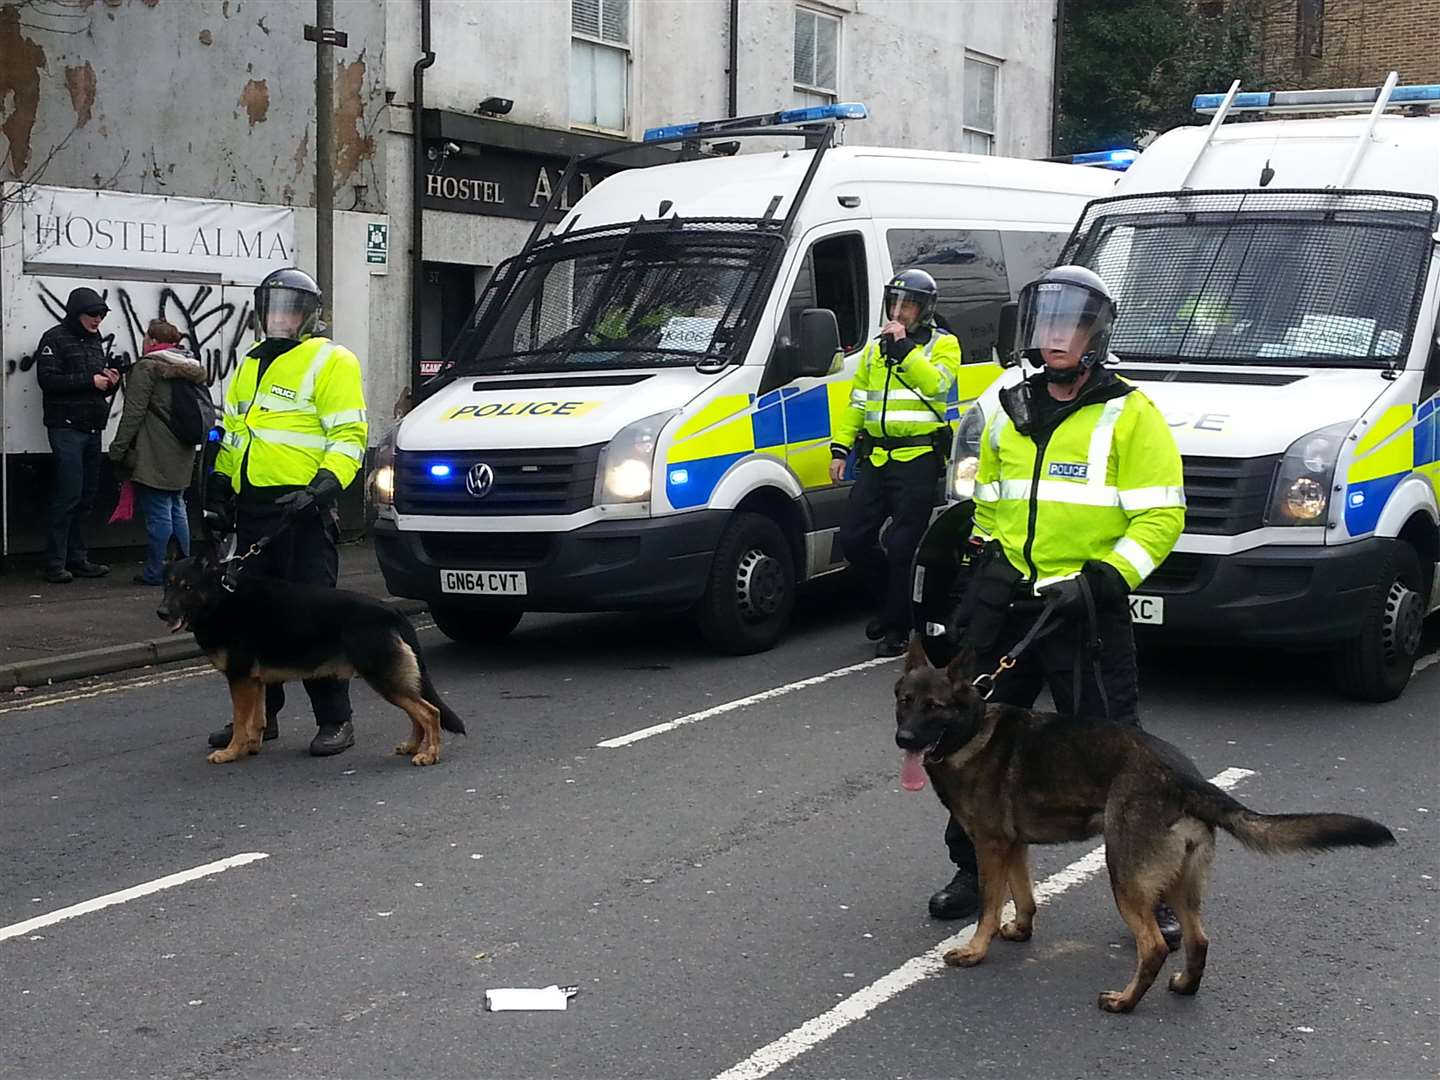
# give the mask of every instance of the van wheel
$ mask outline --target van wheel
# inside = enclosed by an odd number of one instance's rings
[[[523,616],[523,611],[450,604],[433,604],[430,610],[435,623],[442,633],[453,642],[469,645],[492,645],[500,643],[516,628]]]
[[[695,610],[702,635],[716,648],[735,655],[766,651],[776,643],[788,625],[795,604],[796,580],[793,559],[788,541],[778,523],[758,513],[739,513],[725,530],[715,552],[706,592]]]
[[[1396,541],[1383,564],[1380,580],[1382,585],[1365,614],[1362,632],[1337,654],[1336,672],[1339,689],[1346,695],[1363,701],[1382,702],[1397,699],[1407,686],[1420,648],[1426,604],[1423,592],[1425,578],[1416,551],[1405,542]]]

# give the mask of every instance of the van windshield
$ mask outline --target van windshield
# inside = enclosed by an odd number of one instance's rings
[[[1401,367],[1419,310],[1436,217],[1436,200],[1432,197],[1336,191],[1256,191],[1248,192],[1188,192],[1117,197],[1091,203],[1061,258],[1094,269],[1113,290],[1119,312],[1110,348],[1121,360],[1354,367]]]
[[[634,227],[604,228],[542,242],[524,264],[501,266],[453,355],[456,370],[465,372],[562,371],[722,364],[737,358],[763,299],[762,281],[771,274],[781,243],[778,235],[736,227],[698,228],[702,223],[691,221],[667,227],[665,222],[644,222]]]

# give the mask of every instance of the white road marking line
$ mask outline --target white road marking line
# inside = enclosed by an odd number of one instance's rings
[[[877,658],[845,667],[728,702],[672,720],[598,743],[599,748],[620,748],[647,738],[760,702],[783,696],[836,678],[883,665],[894,665],[898,658]]]
[[[126,889],[114,892],[5,927],[0,929],[0,941],[26,934],[46,926],[183,884],[239,866],[267,858],[269,853],[248,852],[235,855],[163,877]]]
[[[755,1052],[751,1056],[719,1074],[713,1080],[758,1080],[798,1057],[907,989],[946,970],[942,958],[944,952],[967,943],[973,936],[977,924],[971,923],[930,951],[913,958],[869,985],[852,994],[832,1008]],[[1105,865],[1105,850],[1103,844],[1034,887],[1034,896],[1038,905],[1042,905],[1096,875]],[[1210,780],[1217,786],[1226,789],[1254,774],[1252,770],[1231,767]],[[1013,917],[1013,904],[1007,904],[1006,919]]]
[[[1440,662],[1440,653],[1433,653],[1417,660],[1413,670],[1417,673]]]

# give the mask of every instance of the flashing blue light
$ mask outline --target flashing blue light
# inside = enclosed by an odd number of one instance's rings
[[[646,129],[642,141],[651,142],[686,137],[721,136],[729,129],[803,124],[829,120],[855,120],[868,118],[868,108],[862,103],[837,103],[828,105],[799,109],[782,110],[773,113],[670,125]]]
[[[1103,167],[1118,171],[1123,171],[1129,168],[1139,156],[1139,151],[1127,148],[1114,148],[1116,149],[1075,154],[1069,158],[1071,164]]]
[[[688,470],[684,469],[672,469],[669,474],[669,482],[674,485],[681,486],[688,484],[689,479]]]
[[[222,430],[218,427],[213,427],[207,434],[207,442],[219,442],[222,438]]]
[[[432,464],[429,468],[429,472],[431,476],[439,478],[449,477],[452,471],[450,464]]]
[[[1265,91],[1238,93],[1231,105],[1231,111],[1303,111],[1362,110],[1379,99],[1380,87],[1287,91]],[[1387,103],[1392,107],[1412,105],[1440,104],[1440,84],[1419,84],[1394,87]],[[1227,96],[1223,92],[1195,95],[1192,105],[1196,112],[1217,112]]]

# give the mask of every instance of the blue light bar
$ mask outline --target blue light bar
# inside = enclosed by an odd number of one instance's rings
[[[430,475],[434,477],[441,478],[451,476],[451,465],[442,463],[440,464],[432,464],[429,468]]]
[[[1137,150],[1126,148],[1117,148],[1109,150],[1083,153],[1071,155],[1069,159],[1071,164],[1103,167],[1118,171],[1126,171],[1140,155]]]
[[[1231,106],[1231,111],[1319,112],[1324,111],[1364,111],[1378,100],[1381,88],[1371,87],[1292,91],[1266,91],[1238,93]],[[1431,104],[1440,105],[1440,84],[1419,84],[1410,86],[1395,86],[1389,98],[1388,107],[1405,107]],[[1226,95],[1222,93],[1198,94],[1193,100],[1194,111],[1201,113],[1215,113],[1222,105]]]
[[[773,113],[670,125],[646,129],[643,138],[644,143],[687,137],[722,136],[728,129],[795,125],[834,120],[864,119],[868,117],[868,109],[863,103],[837,103],[829,105],[798,109],[781,110]]]

